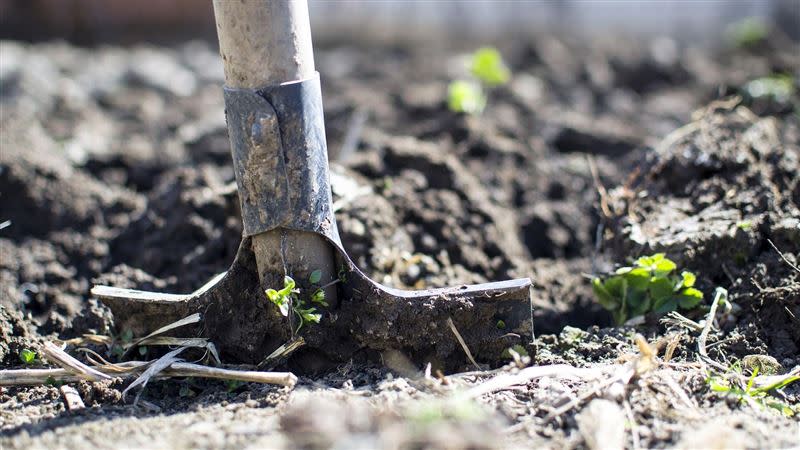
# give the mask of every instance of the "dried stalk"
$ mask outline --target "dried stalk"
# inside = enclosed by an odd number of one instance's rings
[[[448,316],[447,323],[471,363],[475,366],[477,370],[483,370],[477,363],[471,353],[471,352],[463,338],[457,329],[452,319]]]
[[[51,342],[44,343],[44,355],[47,359],[56,364],[86,380],[93,381],[99,381],[113,378],[84,364],[68,354]]]
[[[152,378],[157,379],[165,379],[175,377],[190,377],[223,379],[279,385],[292,387],[297,383],[297,378],[294,374],[287,372],[269,372],[243,371],[209,367],[196,364],[182,363],[173,363],[163,371]],[[85,378],[65,369],[20,369],[16,370],[0,370],[0,386],[42,385],[53,381],[57,382],[70,383],[85,380]],[[138,375],[151,362],[135,361],[113,365],[117,368],[124,368],[128,371],[122,374],[111,367],[103,366],[95,367],[100,372],[109,372],[105,376],[111,375],[125,378]]]

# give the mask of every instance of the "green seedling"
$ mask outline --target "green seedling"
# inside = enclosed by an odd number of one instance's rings
[[[34,363],[37,357],[37,353],[29,349],[24,349],[20,352],[19,357],[20,359],[24,364],[29,365]]]
[[[744,231],[747,231],[751,230],[753,225],[751,221],[750,221],[744,220],[746,221],[741,221],[736,224],[736,227]]]
[[[480,85],[474,82],[462,80],[458,80],[450,83],[448,90],[448,107],[452,112],[464,113],[473,115],[482,112],[486,104],[486,97]]]
[[[674,274],[677,268],[676,264],[661,252],[650,256],[644,256],[637,259],[632,267],[624,267],[617,269],[615,273],[605,278],[595,277],[592,281],[593,290],[599,304],[611,312],[616,322],[620,325],[631,318],[651,312],[658,314],[665,314],[678,308],[691,309],[697,306],[703,299],[703,293],[693,287],[697,278],[692,272],[684,271],[678,275]]]
[[[491,87],[502,85],[508,82],[510,78],[510,71],[504,63],[501,55],[498,50],[492,47],[482,47],[475,52],[471,57],[470,70],[473,75],[484,84]]]
[[[759,371],[758,367],[754,368],[746,384],[742,382],[740,366],[734,365],[728,375],[708,375],[707,381],[712,391],[734,397],[742,404],[756,405],[760,407],[775,410],[788,417],[792,417],[800,411],[797,405],[791,405],[776,398],[770,394],[800,380],[800,375],[789,375],[777,378],[773,383],[762,386],[756,386],[755,382]]]
[[[770,99],[780,103],[784,103],[790,100],[795,94],[795,85],[794,78],[791,74],[781,73],[777,73],[764,77],[758,78],[747,83],[744,89],[748,96],[755,99]]]
[[[733,45],[739,48],[746,48],[753,47],[765,41],[769,33],[769,26],[763,21],[757,18],[747,18],[729,26],[726,30],[726,34]]]
[[[452,112],[471,114],[480,114],[484,109],[487,102],[487,90],[508,83],[511,75],[510,71],[503,61],[500,53],[493,47],[482,47],[471,55],[469,65],[470,74],[473,79],[468,80],[464,79],[453,81],[448,87],[448,107]]]
[[[283,316],[288,317],[290,310],[298,318],[298,327],[293,331],[297,334],[305,324],[312,323],[319,323],[322,316],[314,306],[309,306],[307,302],[300,298],[300,290],[296,288],[296,283],[290,276],[284,276],[284,286],[281,290],[269,289],[266,290],[266,296],[273,304],[277,306]],[[310,300],[313,303],[323,306],[328,306],[323,289],[318,287],[313,293]],[[317,283],[321,278],[321,271],[317,277],[314,270],[308,279],[316,278]]]

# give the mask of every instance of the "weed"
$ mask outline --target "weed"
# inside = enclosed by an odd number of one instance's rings
[[[733,45],[739,48],[746,48],[753,47],[765,41],[769,33],[769,26],[760,19],[751,17],[732,24],[726,30],[726,34]]]
[[[616,322],[620,324],[631,318],[651,312],[662,314],[673,311],[679,307],[683,309],[693,309],[703,300],[703,293],[693,287],[697,278],[693,273],[686,271],[681,272],[680,276],[673,274],[677,268],[676,264],[661,252],[650,256],[644,256],[637,259],[632,267],[621,267],[612,275],[605,278],[595,277],[592,281],[593,290],[599,304],[611,312]]]
[[[477,114],[483,111],[486,104],[486,97],[480,85],[474,82],[462,80],[458,80],[450,83],[448,87],[448,107],[451,111],[456,112],[470,114]]]
[[[24,364],[29,365],[34,363],[37,357],[37,353],[29,349],[24,349],[20,352],[19,357],[20,359]]]
[[[507,83],[510,78],[510,71],[503,61],[500,53],[494,47],[481,47],[470,56],[469,70],[473,80],[454,80],[448,87],[448,107],[452,112],[471,114],[479,114],[485,108],[487,101],[487,90]]]
[[[475,52],[471,57],[470,72],[484,84],[494,87],[507,83],[510,78],[510,71],[504,63],[501,55],[498,50],[492,47],[482,47]]]
[[[314,306],[309,306],[307,302],[299,297],[300,290],[296,288],[296,283],[290,276],[284,276],[284,286],[281,290],[269,289],[266,290],[266,295],[269,300],[278,307],[283,316],[288,317],[290,309],[298,319],[298,325],[294,332],[297,333],[306,323],[319,323],[322,316]],[[319,288],[315,290],[310,299],[311,302],[322,306],[328,306],[323,289]],[[309,277],[309,280],[316,279],[317,283],[321,278],[321,272],[316,276],[317,271],[313,271]]]
[[[751,229],[753,225],[751,221],[750,221],[744,220],[746,221],[741,221],[736,224],[736,227],[742,230],[747,231]]]
[[[788,417],[792,417],[800,411],[797,405],[790,405],[771,395],[773,391],[779,390],[800,379],[800,375],[790,375],[782,377],[777,377],[777,380],[767,385],[757,386],[756,381],[759,370],[758,366],[754,368],[745,384],[741,375],[741,368],[740,364],[734,364],[726,375],[708,375],[706,380],[712,391],[734,397],[738,402],[775,410]]]
[[[751,98],[757,99],[761,98],[773,100],[779,103],[784,103],[790,100],[795,94],[795,89],[794,78],[791,74],[781,73],[776,73],[771,75],[755,79],[747,83],[744,88],[745,93]]]

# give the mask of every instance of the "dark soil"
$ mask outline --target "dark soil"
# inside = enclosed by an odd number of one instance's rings
[[[510,84],[492,91],[486,112],[476,117],[452,114],[445,106],[447,83],[461,74],[459,48],[404,44],[359,48],[347,42],[317,43],[339,231],[352,259],[377,281],[397,287],[420,288],[528,277],[533,280],[534,327],[539,339],[534,364],[565,363],[581,366],[612,362],[632,349],[629,335],[636,330],[654,340],[669,330],[652,316],[636,328],[612,328],[611,316],[594,302],[588,276],[657,250],[697,273],[708,304],[716,286],[727,288],[734,307],[712,335],[712,357],[729,363],[750,354],[770,355],[787,369],[800,364],[800,273],[794,268],[800,261],[800,120],[797,95],[782,101],[738,96],[748,81],[777,72],[800,72],[798,44],[776,37],[752,49],[682,47],[668,40],[599,39],[591,43],[540,35],[498,45],[515,74]],[[190,292],[230,265],[240,240],[241,225],[223,113],[221,61],[209,44],[195,42],[172,48],[79,48],[60,43],[32,45],[3,41],[0,62],[0,222],[11,220],[0,234],[0,368],[18,367],[22,348],[37,348],[44,340],[76,338],[84,333],[116,334],[110,312],[88,294],[93,283],[169,292]],[[118,385],[83,384],[78,388],[89,410],[67,413],[55,387],[15,388],[0,391],[0,447],[107,447],[110,438],[134,447],[330,447],[492,448],[497,446],[588,446],[574,410],[554,423],[541,421],[548,411],[539,401],[583,386],[535,383],[528,390],[491,396],[479,410],[438,398],[426,379],[413,381],[397,364],[380,368],[378,359],[370,365],[343,366],[321,378],[304,378],[297,392],[247,385],[229,392],[224,383],[189,382],[189,397],[178,393],[187,382],[153,383],[143,396],[152,409],[131,406],[121,399]],[[699,431],[691,415],[675,416],[664,398],[635,391],[630,398],[643,447],[704,446],[702,432],[744,434],[737,446],[789,446],[797,432],[796,423],[767,412],[754,413],[710,394],[701,375],[683,379],[692,399],[712,421]],[[345,147],[345,135],[363,113],[367,118],[355,148]],[[409,400],[432,402],[436,427],[430,424]],[[675,353],[682,361],[691,360],[695,340],[686,338]],[[705,309],[686,316],[701,321]]]

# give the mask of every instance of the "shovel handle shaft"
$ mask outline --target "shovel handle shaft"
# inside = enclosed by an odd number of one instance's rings
[[[315,77],[315,71],[307,0],[213,0],[221,56],[223,60],[226,87],[257,90]],[[283,228],[278,228],[251,236],[261,287],[282,288],[284,275],[290,275],[299,280],[307,280],[310,273],[319,270],[322,274],[321,281],[326,282],[337,278],[333,248],[323,237],[314,233]],[[332,286],[325,289],[325,296],[328,303],[335,305],[337,294],[336,288]],[[269,180],[253,180],[257,183],[265,183]],[[303,161],[307,166],[312,161]],[[302,211],[291,211],[298,215]],[[247,174],[253,178],[257,174]]]
[[[213,3],[221,56],[223,60],[226,85],[233,88],[247,88],[254,89],[310,78],[315,72],[307,0],[214,0]]]

